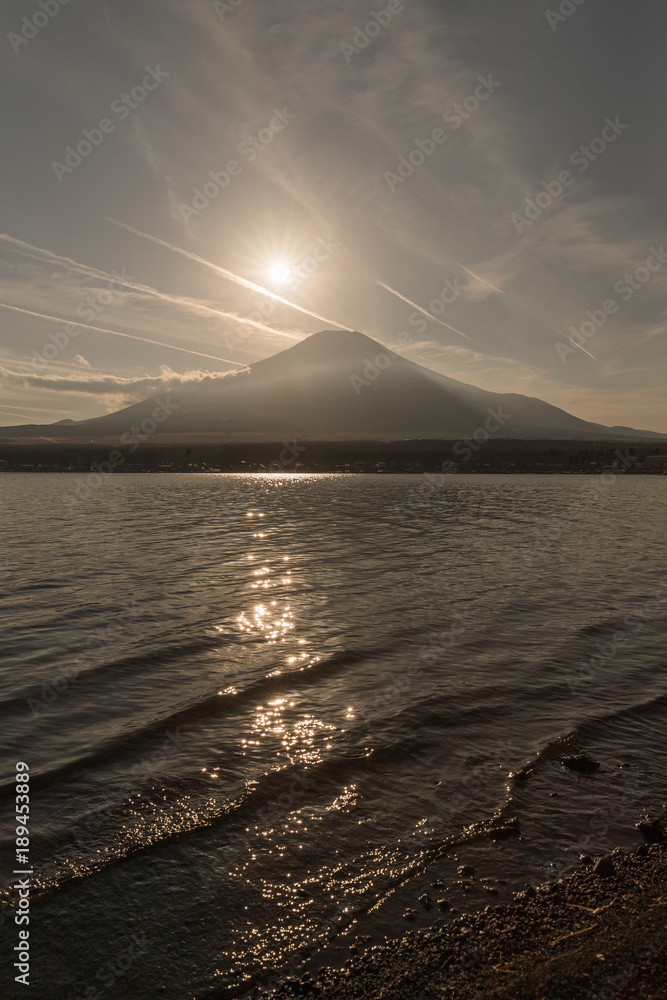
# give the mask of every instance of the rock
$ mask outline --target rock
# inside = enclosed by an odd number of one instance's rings
[[[520,834],[518,823],[513,823],[503,827],[495,828],[490,831],[490,836],[493,841],[503,841],[509,839],[514,836],[519,836]]]
[[[638,847],[636,851],[636,855],[643,857],[647,857],[649,852],[648,849],[648,844],[644,844]]]
[[[601,878],[607,878],[613,876],[616,870],[611,856],[604,856],[597,859],[592,870],[594,874]]]
[[[290,990],[292,994],[300,995],[306,993],[310,988],[309,984],[298,979],[292,977],[285,980],[283,984],[283,990]]]
[[[437,904],[441,911],[445,912],[450,909],[450,904],[448,900],[444,898],[437,900]]]
[[[499,893],[497,889],[492,887],[486,886],[485,889],[488,894],[492,896],[498,896]]]
[[[562,758],[561,764],[569,769],[580,773],[589,774],[594,772],[601,767],[600,762],[592,758],[582,754],[575,755]]]
[[[581,855],[580,857],[580,861],[582,865],[586,866],[590,866],[593,862],[591,857],[587,855]]]
[[[434,888],[443,888],[445,883],[443,879],[437,879],[437,880],[430,884]]]
[[[410,908],[406,908],[405,913],[404,911],[403,918],[406,920],[414,920],[416,917],[416,911]]]
[[[303,996],[311,995],[316,992],[316,984],[309,975],[306,975],[291,986],[292,992],[297,995],[305,995]]]
[[[464,865],[459,867],[457,872],[460,878],[474,878],[475,874],[475,867],[468,865]]]
[[[419,898],[419,902],[423,905],[425,909],[430,910],[433,905],[433,900],[431,896],[427,893],[423,893]]]
[[[645,817],[645,819],[636,824],[637,827],[641,833],[646,844],[652,844],[663,843],[665,839],[664,832],[661,827],[661,823],[659,818],[652,821]]]

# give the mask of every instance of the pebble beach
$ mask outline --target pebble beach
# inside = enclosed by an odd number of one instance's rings
[[[633,854],[618,850],[600,858],[584,858],[578,870],[560,881],[519,892],[510,904],[491,906],[474,915],[461,915],[445,926],[428,932],[408,932],[403,938],[348,959],[343,969],[325,969],[318,980],[301,979],[267,995],[287,997],[315,996],[322,1000],[550,1000],[661,1000],[667,996],[667,845],[663,842],[640,845]],[[663,838],[657,826],[656,837]]]

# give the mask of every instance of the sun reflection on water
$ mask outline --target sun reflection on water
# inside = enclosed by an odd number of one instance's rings
[[[288,632],[294,629],[293,613],[288,605],[281,613],[276,613],[271,609],[278,603],[274,601],[269,605],[257,604],[249,616],[243,611],[236,619],[237,624],[242,632],[263,634],[269,643],[275,643],[279,640],[284,641]]]
[[[272,739],[278,743],[291,761],[316,765],[324,759],[324,754],[326,734],[336,731],[336,727],[317,718],[312,713],[300,714],[295,719],[289,710],[295,707],[295,701],[289,701],[287,697],[278,697],[264,705],[258,705],[252,725],[252,734],[254,738],[240,741],[245,745],[261,745]]]

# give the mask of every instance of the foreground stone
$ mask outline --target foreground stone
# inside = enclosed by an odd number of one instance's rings
[[[311,996],[324,1000],[469,1000],[667,1000],[667,848],[657,843],[630,856],[620,852],[582,868],[562,881],[523,894],[512,904],[487,907],[482,913],[461,917],[437,931],[413,932],[353,960],[348,969],[324,971],[317,983],[302,983],[297,989],[273,993],[275,997]],[[601,861],[612,863],[602,865],[605,877],[594,871]]]

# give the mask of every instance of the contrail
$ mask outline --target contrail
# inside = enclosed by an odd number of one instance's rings
[[[529,306],[514,292],[507,300],[520,310],[526,313],[542,324],[558,337],[564,337],[569,340],[572,339],[565,335],[548,321]],[[591,353],[572,340],[571,342],[576,346],[590,356],[594,360],[598,360]],[[508,295],[503,292],[502,295]]]
[[[161,342],[156,341],[140,336],[82,323],[75,324],[83,329],[87,329],[139,341],[164,348],[175,350],[201,357],[226,363],[238,368],[243,368],[248,366],[223,358]],[[10,305],[0,302],[0,307],[53,322],[69,324],[71,320],[52,316]]]
[[[15,412],[10,412],[7,410],[1,409],[0,413],[14,417],[18,416],[28,420],[29,421],[35,421],[34,413],[29,415],[23,413]],[[65,412],[61,410],[55,412]]]
[[[134,234],[180,254],[193,261],[199,263],[238,285],[268,297],[313,318],[341,329],[353,332],[351,328],[309,310],[249,280],[207,260],[192,252],[176,246],[158,238],[140,231],[126,224],[107,218],[106,220],[133,233]]]
[[[382,282],[376,279],[377,284],[403,301],[407,303],[432,320],[449,329],[468,340],[473,339],[464,333],[434,316],[417,304]]]
[[[458,266],[467,273],[476,279],[487,285],[489,287],[500,294],[507,295],[504,291],[498,288],[485,279],[468,268],[451,255],[445,252],[445,255]]]
[[[180,296],[164,293],[150,286],[135,282],[121,275],[106,272],[53,253],[4,234],[0,234],[0,240],[18,246],[19,252],[27,250],[35,252],[25,255],[34,260],[54,262],[60,265],[64,265],[75,272],[99,280],[108,280],[121,287],[144,294],[150,295],[170,304],[191,309],[197,312],[231,320],[236,323],[250,326],[268,333],[300,342],[300,337],[277,330],[263,323],[220,310],[185,296]]]
[[[597,358],[579,344],[578,344],[569,337],[566,337],[573,345],[577,347],[594,360],[598,360]]]

